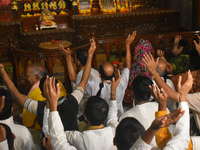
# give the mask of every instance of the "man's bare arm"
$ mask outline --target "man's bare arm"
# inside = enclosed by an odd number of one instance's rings
[[[76,73],[72,64],[71,55],[71,50],[69,48],[65,49],[64,49],[63,45],[59,45],[59,47],[60,51],[64,54],[66,58],[67,66],[69,77],[71,82],[76,83],[76,79],[77,77]]]
[[[179,42],[182,38],[182,36],[180,35],[176,35],[174,40],[174,44],[173,49],[172,51],[176,51],[178,48]]]
[[[129,35],[126,40],[126,66],[130,71],[131,65],[131,57],[130,46],[131,44],[134,40],[136,36],[136,31],[133,31],[132,35]]]
[[[162,79],[158,72],[157,71],[158,60],[157,58],[156,63],[152,55],[150,54],[144,54],[144,58],[143,60],[147,67],[147,68],[152,76],[152,78],[155,80],[156,84],[160,87],[158,88],[163,88],[164,90],[167,94],[169,99],[174,100],[172,101],[178,102],[178,93],[170,88]]]
[[[91,46],[90,47],[88,51],[88,56],[84,71],[83,72],[83,73],[80,83],[77,85],[80,86],[85,89],[86,83],[87,85],[88,80],[91,70],[92,60],[94,52],[96,49],[96,44],[94,40],[95,39],[90,39]]]
[[[0,64],[0,72],[4,81],[12,96],[16,99],[19,104],[23,107],[25,101],[28,97],[25,95],[21,94],[15,86],[14,83],[13,83],[8,75],[5,70],[3,64]]]
[[[198,44],[195,40],[193,41],[195,45],[196,50],[198,53],[200,57],[200,36],[198,34],[198,38],[199,42]]]

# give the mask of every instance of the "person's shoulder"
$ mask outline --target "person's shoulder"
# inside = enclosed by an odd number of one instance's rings
[[[134,112],[138,110],[138,106],[137,105],[133,107],[127,111],[123,114],[122,115],[120,118],[120,121],[125,118],[128,117],[134,117],[135,112],[134,114]]]
[[[91,68],[91,71],[98,73],[100,72],[96,69],[94,68],[93,68]]]
[[[157,102],[153,102],[149,101],[149,102],[144,103],[140,105],[136,105],[139,106],[137,107],[141,109],[142,108],[151,109],[155,109],[156,108],[157,110],[158,106],[158,103]]]
[[[24,132],[29,132],[28,128],[23,125],[18,124],[14,123],[13,125],[14,129],[13,127],[12,130],[16,130],[18,131],[23,135]],[[13,132],[14,132],[15,131],[13,131]]]

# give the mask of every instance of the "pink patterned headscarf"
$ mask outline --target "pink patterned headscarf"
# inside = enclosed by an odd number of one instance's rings
[[[143,62],[142,58],[144,58],[144,56],[142,56],[146,53],[151,53],[153,56],[153,48],[151,42],[147,40],[141,39],[139,40],[141,41],[139,41],[137,46],[135,50],[135,57],[136,61],[132,64],[129,77],[129,87],[131,87],[132,82],[137,75],[145,75],[150,78],[151,78],[151,77],[147,68],[146,67],[145,63]]]

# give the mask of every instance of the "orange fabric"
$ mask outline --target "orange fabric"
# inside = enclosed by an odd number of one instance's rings
[[[172,136],[168,129],[168,127],[163,128],[159,129],[155,136],[157,145],[159,149],[163,149],[168,141],[172,138]],[[161,116],[163,116],[167,114],[167,111],[159,111],[155,112],[155,117],[157,118]]]
[[[159,149],[163,149],[166,145],[166,144],[172,137],[171,133],[169,132],[168,127],[164,128],[159,129],[155,136],[156,136],[156,142]],[[167,111],[159,111],[155,112],[155,117],[157,118],[161,116],[163,116],[167,114]],[[193,144],[191,138],[190,140],[190,144],[189,142],[188,149],[186,150],[192,150],[193,148]]]

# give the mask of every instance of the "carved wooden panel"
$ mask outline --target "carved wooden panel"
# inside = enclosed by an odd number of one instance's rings
[[[79,38],[83,38],[79,41],[83,41],[80,45],[84,43],[84,38],[86,43],[88,39],[90,36],[91,38],[91,33],[94,32],[97,38],[98,37],[106,37],[121,36],[130,34],[133,30],[137,30],[137,34],[139,35],[157,33],[161,34],[164,33],[173,32],[177,32],[178,30],[178,22],[179,10],[169,9],[167,10],[163,10],[145,11],[130,13],[125,13],[109,14],[105,14],[99,15],[99,14],[87,16],[73,16],[72,18],[74,21],[74,28],[76,32],[76,35],[79,35]]]

